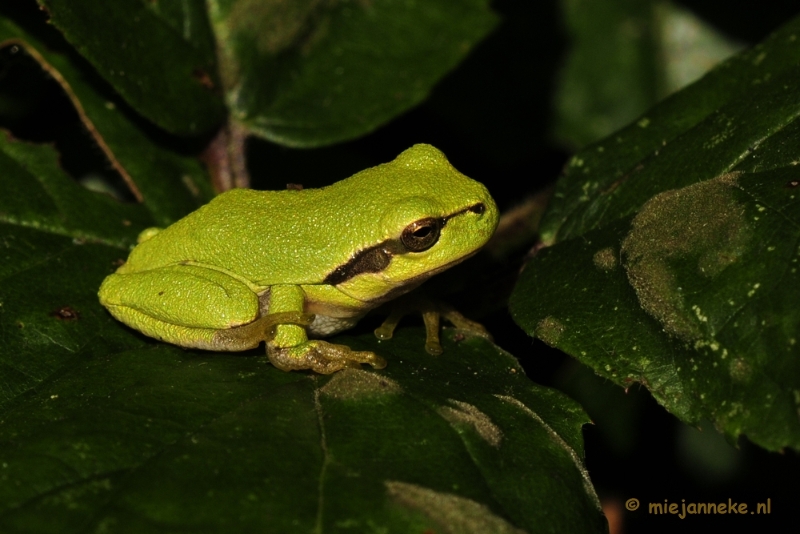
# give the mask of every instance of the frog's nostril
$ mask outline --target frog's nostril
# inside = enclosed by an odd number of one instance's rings
[[[482,214],[485,212],[486,208],[485,204],[481,203],[478,203],[468,208],[468,211],[478,214]]]

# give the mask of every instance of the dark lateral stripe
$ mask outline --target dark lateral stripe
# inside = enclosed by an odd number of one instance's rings
[[[446,224],[450,219],[468,212],[471,212],[477,214],[483,214],[485,211],[485,205],[481,202],[480,202],[459,211],[446,216],[441,219],[441,227],[444,228]]]
[[[346,281],[360,274],[370,272],[374,273],[379,272],[386,268],[391,262],[392,254],[389,250],[388,241],[360,251],[356,254],[346,263],[338,267],[325,277],[323,283],[330,285],[337,285]]]
[[[322,282],[327,285],[337,285],[349,280],[360,274],[380,272],[390,265],[392,257],[396,254],[407,252],[401,244],[393,240],[388,240],[372,247],[359,251],[346,263],[338,267],[328,274]],[[484,203],[478,203],[457,212],[442,218],[441,227],[443,228],[449,219],[467,212],[482,213],[485,209]]]

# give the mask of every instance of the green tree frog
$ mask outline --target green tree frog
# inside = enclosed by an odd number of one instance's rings
[[[418,144],[401,153],[396,159],[323,188],[278,191],[230,190],[165,229],[150,228],[141,233],[126,262],[105,279],[99,291],[100,301],[116,319],[149,336],[184,347],[223,351],[238,351],[253,348],[265,340],[269,360],[282,371],[308,369],[325,374],[367,362],[377,369],[387,365],[379,355],[311,338],[325,337],[351,327],[368,311],[415,288],[425,280],[474,254],[487,242],[497,226],[498,210],[486,187],[456,171],[441,152],[430,145]],[[383,337],[391,337],[392,325],[382,330]]]

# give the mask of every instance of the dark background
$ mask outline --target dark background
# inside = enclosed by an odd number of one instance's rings
[[[289,149],[255,139],[248,143],[249,164],[255,188],[282,189],[288,181],[310,187],[342,179],[366,167],[391,160],[406,147],[422,141],[441,148],[458,169],[489,186],[503,212],[516,205],[520,199],[553,183],[573,148],[560,145],[551,136],[557,75],[570,49],[558,1],[496,0],[494,7],[504,18],[497,30],[474,50],[464,63],[441,82],[425,103],[362,139],[313,151]],[[596,424],[585,427],[586,456],[589,472],[611,520],[617,513],[624,532],[702,532],[710,528],[763,529],[774,532],[789,531],[778,523],[797,524],[794,513],[799,502],[800,459],[796,452],[769,453],[743,440],[729,445],[707,424],[701,433],[683,424],[656,404],[645,389],[635,384],[628,392],[603,381],[569,357],[527,337],[501,308],[482,319],[500,346],[518,357],[532,381],[560,388],[581,402]],[[101,175],[113,183],[119,181],[80,124],[72,106],[57,84],[46,78],[32,60],[7,48],[0,50],[0,125],[21,139],[55,143],[62,155],[62,165],[77,179],[89,174]],[[680,3],[727,36],[746,44],[755,44],[800,11],[797,0],[685,0]],[[770,498],[771,516],[653,516],[646,513],[647,502],[746,502],[751,509]],[[33,29],[53,47],[68,49],[55,29],[41,27],[45,16],[33,2],[4,2],[0,11]],[[171,137],[140,120],[148,134],[184,153],[199,153],[209,138],[181,139]],[[509,276],[520,265],[522,250],[497,276]],[[637,512],[626,512],[622,503],[635,496],[643,505]]]

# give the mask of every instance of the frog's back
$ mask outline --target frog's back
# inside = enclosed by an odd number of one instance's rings
[[[331,254],[329,233],[324,229],[335,215],[325,198],[322,189],[274,191],[258,191],[243,189],[235,189],[219,195],[209,203],[138,245],[132,252],[121,272],[141,271],[181,263],[190,262],[211,266],[234,273],[260,285],[272,285],[278,283],[320,283],[327,273],[326,262],[320,260],[320,255]]]
[[[388,163],[362,171],[349,178],[320,189],[272,191],[231,190],[137,246],[119,272],[131,272],[190,262],[219,268],[261,286],[280,284],[320,284],[330,274],[353,258],[358,252],[399,237],[404,228],[416,220],[435,217],[446,217],[477,205],[487,207],[496,220],[496,209],[485,187],[455,170],[440,151],[427,145],[415,145]],[[487,224],[484,232],[492,233],[494,225]],[[477,241],[474,235],[461,241]]]

